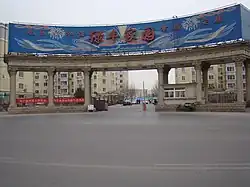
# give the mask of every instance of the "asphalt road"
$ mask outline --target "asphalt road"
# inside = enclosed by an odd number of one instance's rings
[[[7,187],[141,187],[183,187],[223,187],[249,187],[250,183],[250,113],[154,113],[151,106],[147,112],[141,111],[141,106],[125,107],[114,106],[107,112],[80,114],[63,114],[19,116],[0,115],[0,187]]]

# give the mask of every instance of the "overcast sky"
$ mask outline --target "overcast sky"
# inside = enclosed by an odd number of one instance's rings
[[[151,1],[147,0],[88,0],[15,0],[0,0],[0,22],[18,22],[37,23],[52,24],[75,25],[83,26],[97,24],[105,25],[106,24],[117,24],[126,23],[143,22],[153,20],[158,20],[168,18],[175,16],[181,16],[211,9],[235,3],[241,3],[250,8],[250,0],[241,0],[237,1],[231,0],[185,0],[180,1],[166,0],[155,0]],[[145,81],[145,88],[151,88],[157,80],[157,73],[154,69],[150,71],[133,71],[129,73],[130,78],[130,83],[134,83],[136,87],[141,88],[142,86],[142,82]],[[174,82],[174,70],[170,74],[170,81]]]

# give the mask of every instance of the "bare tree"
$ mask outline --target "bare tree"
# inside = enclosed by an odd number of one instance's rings
[[[128,95],[131,99],[132,98],[136,96],[136,92],[135,85],[130,85],[128,89]]]
[[[152,89],[152,95],[155,97],[159,96],[158,95],[158,81],[156,81]]]

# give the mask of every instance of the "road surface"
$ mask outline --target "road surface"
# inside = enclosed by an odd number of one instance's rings
[[[243,113],[154,113],[152,106],[144,113],[141,106],[113,106],[107,112],[80,114],[51,114],[10,116],[0,115],[0,187],[117,187],[175,187],[193,187],[197,186],[206,187],[242,187],[250,185],[250,114]]]

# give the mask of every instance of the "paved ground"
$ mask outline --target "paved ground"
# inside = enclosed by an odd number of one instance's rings
[[[223,186],[228,187],[248,187],[250,183],[250,113],[154,113],[152,106],[148,112],[142,112],[140,106],[126,107],[111,107],[108,112],[81,114],[62,114],[19,116],[0,115],[0,187],[7,187],[118,187],[161,187],[174,186],[179,187],[183,186],[188,187],[219,187]]]

